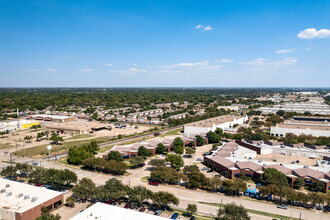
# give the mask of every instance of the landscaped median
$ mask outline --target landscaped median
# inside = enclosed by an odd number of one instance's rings
[[[259,215],[265,216],[278,219],[289,220],[295,220],[298,218],[294,218],[286,216],[275,214],[270,213],[261,211],[259,211],[251,209],[245,209],[249,212],[248,213]],[[223,207],[223,205],[221,204],[215,203],[199,202],[201,204],[213,206],[218,207]]]

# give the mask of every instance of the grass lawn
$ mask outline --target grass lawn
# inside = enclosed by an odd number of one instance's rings
[[[4,144],[0,144],[0,150],[6,149],[7,148],[14,147],[8,143]]]
[[[250,209],[246,209],[249,213],[265,216],[275,218],[286,220],[295,220],[298,218],[293,218],[281,215],[275,214],[270,213],[256,210]],[[219,207],[224,205],[222,205],[216,203],[212,203],[200,202],[198,203],[209,205]],[[275,206],[274,207],[275,209]]]
[[[80,139],[93,137],[93,135],[85,134],[78,134],[80,135],[76,135],[66,139],[67,140],[71,140]]]
[[[98,137],[100,138],[96,138],[85,140],[76,141],[66,142],[62,143],[58,145],[52,145],[53,148],[51,153],[56,152],[54,151],[58,152],[62,150],[65,150],[75,146],[79,146],[83,144],[88,144],[92,141],[94,140],[100,143],[106,142],[110,140],[110,138],[104,137]],[[41,145],[25,149],[25,155],[30,157],[40,155],[44,155],[48,154],[46,147],[49,144],[44,144],[46,145]],[[17,152],[18,156],[22,156],[23,154],[23,150],[21,150]]]
[[[177,128],[179,129],[172,130],[165,133],[159,136],[162,137],[169,136],[178,135],[178,132],[184,130],[181,128]]]

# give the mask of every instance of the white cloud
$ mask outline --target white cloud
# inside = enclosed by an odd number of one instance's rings
[[[209,25],[208,25],[202,30],[205,31],[211,31],[212,29],[213,28]]]
[[[81,70],[79,71],[81,72],[93,72],[95,70],[86,68]]]
[[[202,29],[203,27],[203,25],[199,25],[201,24],[198,25],[194,28],[198,29]]]
[[[267,60],[263,58],[259,58],[252,61],[247,62],[243,62],[239,64],[248,65],[265,66],[282,67],[288,66],[293,64],[297,63],[297,59],[294,57],[288,57],[280,60],[274,61]]]
[[[326,38],[330,36],[330,30],[326,29],[321,29],[317,31],[315,28],[309,28],[300,32],[297,36],[300,38],[304,39],[321,38]]]
[[[27,72],[38,72],[40,70],[36,69],[26,69]]]
[[[287,53],[292,53],[296,51],[293,49],[281,49],[283,50],[278,50],[274,52],[277,53],[282,54]]]
[[[69,56],[64,56],[65,59],[69,58]]]
[[[191,67],[200,66],[204,66],[209,65],[209,61],[202,61],[204,62],[190,63],[180,63],[176,64],[176,66],[181,67]]]
[[[145,72],[148,70],[144,69],[131,68],[127,69],[130,71],[137,72]]]
[[[220,60],[215,60],[215,62],[222,63],[231,63],[235,61],[231,59],[222,59]]]
[[[51,68],[46,69],[47,72],[56,72],[58,70]]]
[[[113,66],[115,64],[103,64],[106,66]]]

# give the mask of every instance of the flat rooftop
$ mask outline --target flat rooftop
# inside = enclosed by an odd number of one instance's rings
[[[74,117],[72,116],[55,115],[52,115],[41,114],[37,115],[31,115],[32,118],[40,117],[47,118],[60,119],[65,119]]]
[[[132,220],[154,220],[169,219],[162,217],[153,215],[137,211],[138,210],[127,209],[120,207],[106,204],[98,202],[86,209],[82,212],[70,219],[73,220],[90,220],[94,219],[103,220],[115,219]]]
[[[9,180],[1,178],[0,181],[0,191],[1,189],[0,198],[0,208],[9,210],[13,212],[22,213],[48,201],[62,194],[62,193],[56,191],[34,186],[27,184]]]
[[[191,127],[211,127],[214,125],[212,124],[218,125],[224,123],[233,121],[241,118],[246,116],[240,116],[226,115],[222,115],[224,116],[220,116],[203,120],[191,123],[190,123],[184,126]]]

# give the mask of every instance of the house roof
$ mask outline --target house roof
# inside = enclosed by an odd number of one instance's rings
[[[269,165],[263,166],[263,171],[264,169],[273,168],[285,174],[286,175],[290,175],[292,172],[292,170],[286,167],[282,166],[278,164],[273,164],[275,165]]]
[[[234,167],[235,163],[219,155],[216,155],[210,158],[209,159],[222,166],[227,168]]]
[[[320,179],[325,176],[324,175],[323,173],[317,171],[310,168],[299,168],[301,169],[297,169],[293,170],[293,174],[294,174],[300,177],[306,177],[306,176],[310,177],[314,179]]]
[[[262,166],[253,162],[249,161],[244,161],[246,162],[238,162],[236,163],[236,167],[242,170],[247,169],[249,169],[253,171],[257,171],[262,169]]]

